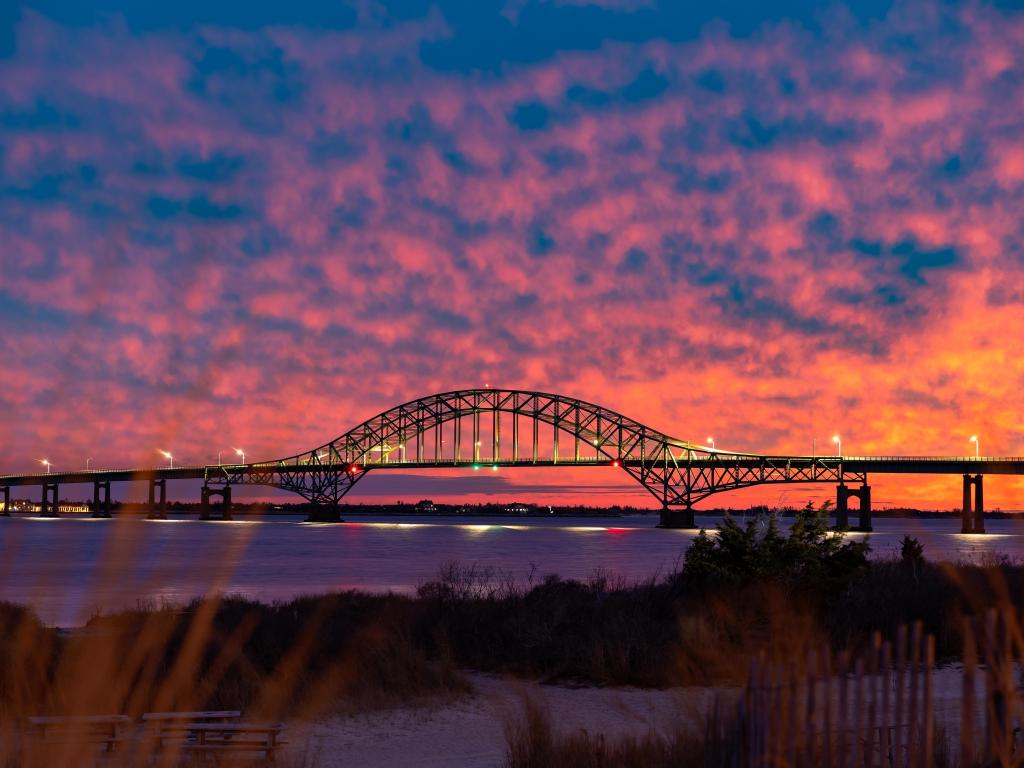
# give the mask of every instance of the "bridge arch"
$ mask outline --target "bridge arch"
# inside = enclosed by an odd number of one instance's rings
[[[666,508],[673,506],[691,507],[694,502],[719,491],[772,482],[824,482],[843,477],[839,460],[809,459],[793,467],[790,457],[772,457],[723,451],[678,439],[603,406],[564,395],[525,390],[480,388],[445,392],[411,400],[377,414],[338,437],[313,449],[270,462],[216,469],[208,481],[215,483],[258,483],[290,490],[317,504],[336,505],[368,471],[390,467],[461,467],[486,464],[498,466],[609,465],[621,467]],[[490,416],[490,455],[485,457],[481,438],[487,431],[481,421]],[[541,424],[550,429],[551,442],[541,449],[539,438]],[[528,424],[529,450],[523,453],[522,423]],[[571,450],[562,451],[561,436],[571,440]],[[471,437],[469,451],[464,451],[466,430]]]

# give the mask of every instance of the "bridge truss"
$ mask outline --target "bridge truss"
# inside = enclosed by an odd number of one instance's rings
[[[780,483],[837,483],[836,526],[846,527],[848,499],[859,499],[860,530],[870,530],[871,490],[867,483],[868,473],[899,474],[961,474],[963,478],[962,532],[984,533],[982,478],[985,474],[1024,475],[1024,457],[942,456],[776,456],[723,451],[677,439],[604,407],[571,397],[530,391],[483,388],[454,391],[416,399],[384,411],[320,447],[271,462],[107,469],[0,475],[0,516],[9,514],[13,487],[40,486],[43,516],[58,514],[61,484],[92,483],[94,517],[110,517],[112,482],[149,482],[150,517],[166,517],[166,483],[170,480],[203,479],[201,518],[209,515],[210,496],[220,496],[222,516],[230,516],[232,486],[246,484],[273,486],[299,494],[316,505],[313,519],[339,520],[338,502],[370,471],[407,468],[550,466],[615,466],[628,473],[662,504],[662,526],[693,527],[693,504],[713,494],[754,485]]]
[[[865,471],[845,471],[840,457],[776,457],[722,451],[677,439],[602,406],[561,395],[528,391],[485,388],[447,392],[409,401],[381,413],[318,448],[272,462],[207,467],[208,484],[259,484],[278,487],[299,494],[314,503],[336,505],[364,475],[376,469],[462,467],[609,465],[623,468],[665,507],[682,506],[689,510],[696,501],[718,492],[767,483],[867,481]]]

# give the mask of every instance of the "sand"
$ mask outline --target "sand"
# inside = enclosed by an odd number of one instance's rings
[[[320,767],[371,768],[397,766],[488,768],[504,765],[506,749],[505,727],[521,716],[524,697],[530,696],[547,706],[558,729],[567,732],[583,729],[592,734],[601,733],[610,739],[653,732],[666,733],[675,728],[681,718],[698,725],[714,694],[711,688],[679,688],[663,690],[553,686],[506,679],[488,675],[471,674],[475,693],[460,698],[421,702],[414,706],[349,716],[335,716],[310,724],[290,723],[289,736],[296,764]]]
[[[581,730],[613,740],[629,735],[668,734],[681,723],[700,728],[715,696],[735,697],[737,689],[697,687],[656,690],[619,687],[597,688],[539,684],[481,674],[469,673],[475,693],[461,697],[420,701],[410,706],[355,715],[330,717],[310,724],[289,723],[290,764],[304,768],[373,768],[389,766],[410,766],[464,768],[490,768],[504,765],[506,753],[506,728],[521,717],[526,696],[547,706],[553,726],[565,733]],[[959,728],[962,669],[957,663],[937,669],[934,677],[936,726],[956,745]],[[976,682],[977,701],[983,700],[981,675]],[[983,729],[982,712],[976,712],[978,729]]]

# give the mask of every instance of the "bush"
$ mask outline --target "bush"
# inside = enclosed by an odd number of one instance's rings
[[[901,560],[906,564],[918,565],[924,561],[924,549],[919,540],[909,535],[904,536],[901,542]]]
[[[843,532],[829,532],[826,505],[816,510],[809,506],[798,513],[787,536],[782,536],[774,515],[758,516],[741,525],[727,514],[714,538],[702,529],[685,556],[682,578],[696,582],[705,583],[714,581],[741,584],[756,580],[778,581],[795,586],[819,586],[824,582],[843,581],[865,566],[870,548],[867,542],[846,541]]]

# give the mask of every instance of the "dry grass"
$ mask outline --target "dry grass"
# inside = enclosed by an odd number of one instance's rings
[[[551,714],[543,704],[528,697],[524,700],[521,718],[506,724],[507,759],[506,764],[508,768],[627,768],[709,768],[715,766],[733,766],[737,757],[738,733],[734,722],[723,715],[724,709],[716,706],[699,727],[694,728],[691,723],[682,723],[668,735],[649,734],[609,741],[599,734],[594,735],[581,731],[565,734],[554,729]]]
[[[822,581],[765,578],[717,583],[698,582],[681,574],[636,585],[618,584],[599,574],[585,583],[548,578],[524,587],[493,571],[450,565],[414,598],[347,592],[266,605],[235,597],[212,597],[176,607],[164,606],[94,616],[84,628],[68,633],[44,625],[24,606],[0,605],[0,765],[91,765],[94,759],[83,744],[69,744],[65,755],[29,756],[22,738],[28,716],[44,714],[124,714],[135,718],[147,711],[241,709],[249,719],[317,718],[327,713],[386,707],[421,697],[460,695],[470,689],[460,669],[500,672],[535,679],[652,687],[744,681],[752,659],[781,664],[819,647],[862,653],[877,630],[890,637],[898,625],[918,620],[935,639],[938,658],[956,658],[964,647],[964,616],[982,614],[991,607],[1007,613],[1024,606],[1024,567],[1004,562],[956,566],[890,561],[872,563],[845,578]],[[542,729],[542,717],[528,713],[526,728],[513,737],[515,765],[539,765],[550,759],[570,765],[693,764],[694,736],[647,737],[616,745],[581,735],[563,737]],[[104,572],[97,575],[97,590],[116,580],[135,556],[134,543],[115,522]],[[132,766],[150,757],[122,749],[105,764]],[[551,757],[562,750],[578,755],[581,762]],[[718,743],[705,734],[706,754]]]

